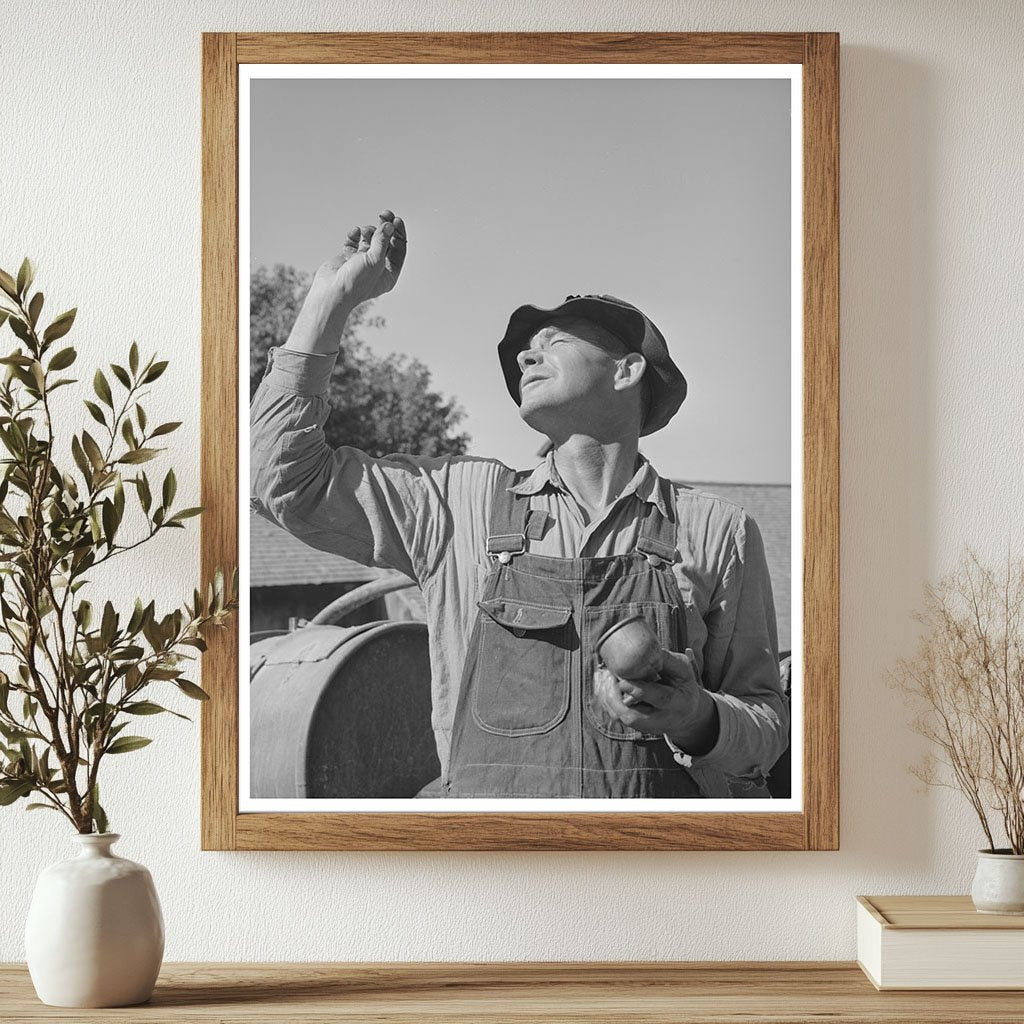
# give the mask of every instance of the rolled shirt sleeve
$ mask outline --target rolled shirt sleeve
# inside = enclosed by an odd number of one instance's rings
[[[705,618],[708,634],[704,652],[702,682],[718,707],[719,735],[715,746],[705,755],[693,757],[690,771],[707,797],[753,796],[763,787],[768,772],[784,751],[789,741],[789,715],[780,677],[776,619],[769,572],[761,534],[754,520],[743,510],[737,508],[726,567],[713,594]]]
[[[452,518],[447,495],[452,460],[399,455],[376,459],[353,447],[331,448],[322,430],[330,410],[325,393],[337,357],[302,353],[282,348],[272,350],[267,372],[250,406],[250,463],[252,508],[311,546],[372,567],[396,569],[420,583],[435,570],[452,536]]]

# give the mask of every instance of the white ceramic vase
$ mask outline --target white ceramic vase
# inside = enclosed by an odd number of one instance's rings
[[[977,868],[971,891],[972,898],[976,909],[982,913],[1024,915],[1024,855],[1013,854],[1007,851],[979,851]]]
[[[81,848],[79,855],[46,868],[40,874],[31,903],[26,928],[26,959],[39,1000],[48,1005],[70,1007],[113,1007],[139,1004],[151,996],[162,962],[164,942],[163,918],[151,876],[145,867],[114,855],[110,848],[120,837],[112,833],[73,836]]]

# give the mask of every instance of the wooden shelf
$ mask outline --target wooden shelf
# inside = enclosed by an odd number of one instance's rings
[[[1024,1018],[1024,992],[877,992],[853,963],[617,963],[469,964],[166,964],[151,1003],[118,1010],[63,1010],[38,1003],[24,964],[0,965],[0,1019],[9,1024],[44,1021],[197,1022],[271,1021],[298,1024],[321,1024],[328,1021],[418,1022],[527,1024],[531,1022],[621,1022],[625,1024],[720,1024],[726,1022],[789,1024],[885,1024],[892,1021],[902,1024],[1019,1024]]]

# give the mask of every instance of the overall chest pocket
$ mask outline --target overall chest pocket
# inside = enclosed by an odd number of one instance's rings
[[[627,726],[606,712],[595,696],[592,678],[593,669],[597,666],[596,642],[603,632],[622,619],[635,615],[642,615],[658,636],[662,648],[673,651],[682,651],[686,645],[682,614],[682,609],[665,602],[632,602],[615,605],[604,605],[584,609],[584,658],[589,658],[590,676],[584,687],[586,712],[591,724],[607,737],[622,740],[643,740],[660,739],[661,735],[642,732]]]
[[[492,598],[478,602],[480,613],[479,644],[472,683],[472,713],[477,725],[486,732],[511,737],[543,733],[555,728],[564,718],[569,707],[571,653],[576,641],[570,607],[548,606],[502,598]]]

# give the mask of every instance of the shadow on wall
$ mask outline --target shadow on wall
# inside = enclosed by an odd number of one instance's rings
[[[873,867],[895,862],[903,869],[927,869],[933,843],[928,804],[906,769],[922,748],[908,727],[910,713],[888,679],[896,658],[908,651],[914,626],[908,611],[920,603],[922,583],[929,575],[932,528],[927,502],[934,473],[930,448],[933,308],[936,257],[933,248],[934,185],[930,154],[935,148],[935,71],[872,47],[843,46],[841,76],[841,650],[842,850]]]

